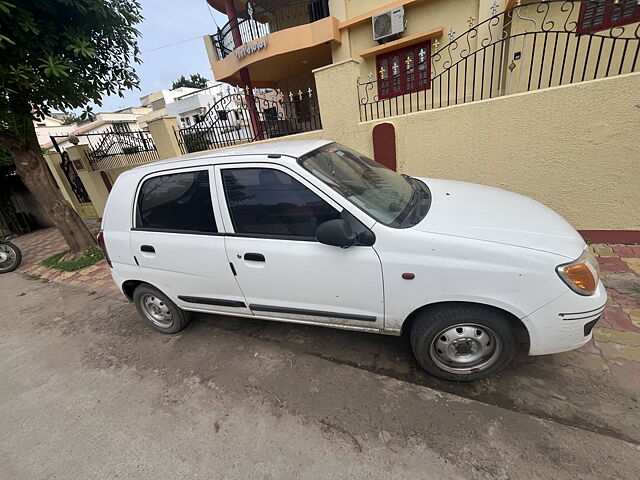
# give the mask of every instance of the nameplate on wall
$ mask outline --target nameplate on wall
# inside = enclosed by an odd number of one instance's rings
[[[262,49],[267,47],[267,37],[250,44],[246,44],[240,47],[234,51],[236,58],[239,59],[256,52]]]

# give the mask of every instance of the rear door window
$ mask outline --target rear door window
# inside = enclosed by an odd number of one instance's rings
[[[137,202],[136,227],[140,229],[156,231],[167,231],[179,233],[217,233],[217,228],[213,211],[208,170],[177,173],[155,176],[145,181],[140,189]]]

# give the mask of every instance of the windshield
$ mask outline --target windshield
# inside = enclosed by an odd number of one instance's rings
[[[335,190],[379,222],[389,226],[400,227],[409,226],[416,223],[426,215],[426,209],[421,207],[429,196],[427,187],[422,183],[401,175],[383,166],[355,151],[333,142],[298,159],[301,166]]]

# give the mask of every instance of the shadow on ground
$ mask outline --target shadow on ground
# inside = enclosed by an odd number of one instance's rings
[[[472,383],[458,383],[439,380],[425,373],[416,363],[408,339],[401,337],[394,337],[314,327],[208,315],[196,315],[189,331],[180,341],[188,342],[191,336],[206,338],[219,329],[277,344],[296,354],[308,354],[338,363],[344,364],[520,412],[534,415],[640,444],[640,382],[637,365],[621,362],[617,365],[608,365],[601,357],[578,351],[546,356],[529,357],[521,353],[507,370],[496,376]]]

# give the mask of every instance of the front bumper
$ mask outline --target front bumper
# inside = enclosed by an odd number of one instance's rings
[[[537,355],[558,353],[579,348],[589,342],[592,335],[591,331],[603,313],[608,295],[603,284],[599,282],[597,292],[590,296],[581,296],[569,290],[558,298],[524,318],[522,320],[529,332],[530,346],[529,355]]]

